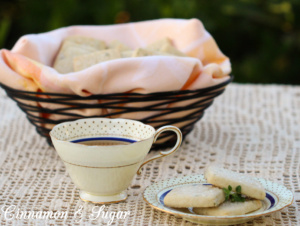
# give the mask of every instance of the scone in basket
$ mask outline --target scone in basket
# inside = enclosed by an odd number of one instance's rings
[[[41,136],[46,138],[49,144],[52,144],[49,135],[50,128],[59,123],[78,119],[87,118],[87,117],[79,114],[71,113],[76,109],[86,110],[89,109],[106,109],[105,112],[114,112],[98,115],[93,115],[88,117],[102,117],[117,118],[121,113],[123,118],[128,118],[135,119],[130,117],[126,117],[138,112],[149,112],[153,113],[150,117],[139,119],[138,120],[144,123],[149,124],[157,128],[166,125],[171,125],[178,126],[181,130],[183,134],[183,139],[193,128],[194,124],[203,117],[205,109],[212,105],[214,98],[223,93],[226,85],[232,81],[232,76],[226,81],[217,85],[205,88],[194,90],[175,91],[144,94],[134,93],[125,94],[120,93],[101,95],[94,95],[87,97],[83,97],[75,95],[70,95],[55,93],[50,93],[32,92],[17,90],[1,84],[1,86],[6,92],[8,96],[14,100],[23,112],[25,112],[28,119],[36,128],[36,130]],[[175,139],[175,134],[166,132],[159,137],[153,148],[156,149],[172,146]],[[53,110],[35,103],[48,103],[55,104],[56,108]],[[142,102],[144,107],[124,107],[121,106],[129,103],[135,103],[135,106]],[[46,116],[51,115],[65,116],[63,120],[53,120]],[[180,103],[180,107],[171,107],[177,103]],[[92,100],[105,103],[94,104]],[[145,102],[153,103],[145,107]]]

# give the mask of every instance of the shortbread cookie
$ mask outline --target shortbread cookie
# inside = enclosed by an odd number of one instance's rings
[[[166,52],[156,51],[154,51],[154,55],[161,56],[174,56],[174,55]]]
[[[225,200],[225,196],[223,190],[220,189],[211,185],[188,185],[176,188],[175,188],[168,193],[165,197],[164,199],[164,203],[166,206],[178,208],[197,207],[213,207],[217,206]]]
[[[233,191],[235,191],[235,188],[240,185],[242,189],[241,188],[241,193],[249,197],[256,199],[262,200],[264,199],[266,195],[264,187],[262,186],[260,182],[254,179],[253,177],[235,172],[215,166],[210,166],[206,168],[205,173],[205,177],[209,183],[222,188],[228,188],[229,184],[231,186]]]
[[[159,40],[149,45],[148,45],[146,49],[149,50],[156,52],[165,53],[172,55],[179,56],[186,56],[185,54],[181,52],[173,46],[171,40],[169,38],[166,38]],[[161,55],[160,53],[159,55]]]
[[[67,58],[55,61],[53,68],[57,70],[55,71],[59,71],[58,72],[63,74],[73,72],[73,58],[69,57],[71,58]]]
[[[110,41],[109,48],[116,49],[122,52],[123,51],[127,51],[131,50],[130,48],[119,41],[117,40],[113,40],[111,43]]]
[[[146,49],[141,48],[137,48],[139,49],[134,50],[133,55],[131,56],[136,57],[151,56],[155,54],[151,51]]]
[[[121,57],[124,58],[128,58],[133,57],[133,55],[134,51],[132,50],[128,50],[126,51],[122,51],[121,53]]]
[[[170,44],[167,44],[163,45],[161,49],[158,51],[168,53],[172,55],[185,57],[186,56],[185,54],[181,52],[173,46]]]
[[[69,36],[63,41],[68,43],[69,42],[82,46],[86,46],[91,47],[97,50],[104,50],[106,47],[106,43],[104,41],[96,39],[90,37],[82,36]]]
[[[244,202],[233,202],[227,201],[223,203],[219,206],[218,207],[202,208],[193,208],[193,211],[198,214],[202,215],[213,216],[232,216],[241,215],[252,212],[261,208],[263,203],[259,200],[248,200]]]
[[[97,51],[97,49],[93,47],[89,46],[79,45],[78,44],[66,41],[64,41],[58,54],[56,58],[58,60],[64,59],[68,57],[72,57],[92,52]]]
[[[78,71],[82,70],[91,66],[99,63],[102,62],[115,59],[122,57],[121,56],[119,51],[115,49],[107,49],[109,50],[104,50],[95,52],[88,54],[78,56],[73,58],[73,61],[74,71]]]
[[[58,72],[63,73],[68,73],[73,71],[73,57],[97,51],[95,48],[88,46],[81,46],[74,43],[68,42],[63,42],[62,46],[56,58],[53,66]]]
[[[170,39],[168,38],[164,38],[148,45],[146,49],[154,51],[161,51],[162,48],[166,45],[172,45],[172,43]]]

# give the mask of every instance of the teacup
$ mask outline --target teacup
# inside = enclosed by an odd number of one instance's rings
[[[123,119],[93,118],[88,118],[75,121],[62,123],[57,125],[51,130],[50,135],[54,146],[60,157],[64,163],[69,174],[74,183],[80,190],[80,199],[96,203],[111,203],[123,201],[128,197],[126,191],[136,173],[140,174],[142,166],[151,161],[168,155],[173,153],[180,147],[182,140],[182,136],[181,132],[177,127],[171,126],[164,126],[156,131],[152,126],[146,125],[138,121]],[[177,135],[177,141],[174,147],[168,151],[163,151],[151,158],[145,161],[144,160],[152,145],[160,134],[166,131],[174,131]]]

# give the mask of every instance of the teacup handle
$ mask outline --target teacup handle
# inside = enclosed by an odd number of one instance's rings
[[[141,169],[144,165],[153,160],[164,157],[173,153],[179,148],[182,142],[182,134],[179,128],[178,128],[174,126],[164,126],[160,128],[155,132],[153,143],[157,140],[158,136],[163,132],[168,131],[172,131],[176,133],[177,137],[177,141],[175,145],[171,150],[167,151],[162,151],[158,154],[142,163],[137,172],[138,175],[142,174],[141,173]]]

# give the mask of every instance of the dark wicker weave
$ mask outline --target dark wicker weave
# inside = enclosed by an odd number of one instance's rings
[[[233,77],[231,75],[230,79],[218,85],[202,89],[152,93],[147,94],[131,93],[126,94],[122,93],[99,95],[94,95],[87,97],[83,97],[74,95],[51,93],[31,92],[13,89],[2,84],[0,85],[6,92],[9,97],[16,101],[21,110],[26,113],[28,120],[35,126],[38,133],[47,139],[48,143],[52,144],[49,135],[50,128],[61,122],[70,121],[87,117],[73,112],[68,111],[78,109],[94,109],[98,108],[105,109],[114,109],[115,112],[99,115],[87,116],[90,117],[106,117],[115,118],[122,114],[123,118],[126,118],[126,114],[134,112],[156,112],[154,115],[138,120],[158,128],[165,125],[174,125],[180,128],[184,137],[192,130],[194,123],[201,119],[204,113],[204,110],[212,104],[214,98],[222,93],[227,85],[231,82]],[[153,149],[163,148],[173,146],[175,137],[174,133],[163,133],[153,146]],[[143,107],[126,107],[122,105],[130,103],[142,103]],[[55,104],[56,108],[52,109],[42,107],[40,103],[48,103]],[[49,115],[55,115],[65,118],[60,120],[49,119]],[[165,117],[172,114],[175,116],[178,111],[185,116],[167,118]],[[88,103],[91,100],[97,100],[105,101],[105,103],[94,104]],[[173,107],[167,105],[180,103],[180,106]],[[146,102],[150,102],[148,106],[144,106]]]

